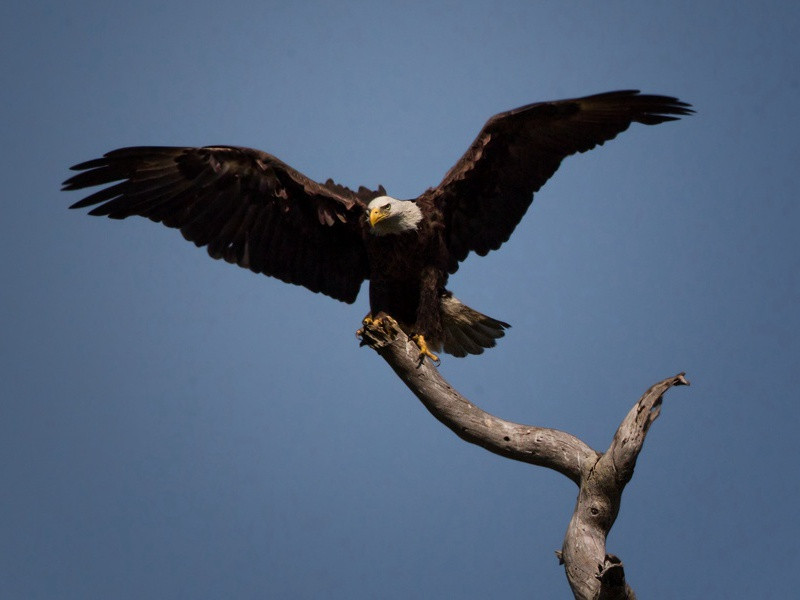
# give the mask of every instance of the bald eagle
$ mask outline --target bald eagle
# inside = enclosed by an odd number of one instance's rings
[[[564,157],[595,148],[627,129],[632,122],[654,125],[693,113],[689,105],[674,98],[625,90],[572,99],[531,104],[492,116],[442,182],[411,201],[390,198],[382,187],[355,191],[331,181],[317,183],[268,153],[248,148],[229,146],[185,147],[126,147],[71,167],[80,172],[64,182],[62,190],[75,190],[114,183],[73,204],[71,208],[95,207],[88,214],[120,219],[138,215],[180,230],[186,239],[207,248],[208,255],[352,304],[364,280],[369,280],[370,312],[364,321],[391,319],[417,342],[421,360],[426,356],[438,362],[435,352],[443,351],[456,356],[479,353],[493,345],[509,325],[475,311],[458,301],[447,289],[448,278],[471,251],[482,256],[506,242],[543,184],[554,174]]]

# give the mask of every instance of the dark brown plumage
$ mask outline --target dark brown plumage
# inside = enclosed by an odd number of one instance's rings
[[[491,117],[467,151],[436,188],[430,188],[413,201],[422,220],[391,230],[392,217],[379,226],[366,216],[369,201],[386,196],[384,189],[354,191],[330,181],[318,184],[269,154],[240,146],[122,148],[71,168],[80,172],[64,182],[64,191],[113,184],[72,205],[71,209],[97,205],[88,213],[119,219],[138,215],[180,230],[185,238],[207,248],[209,255],[346,302],[354,302],[364,279],[370,280],[370,308],[373,315],[385,313],[398,319],[411,333],[424,334],[430,347],[458,355],[483,352],[509,326],[461,305],[445,288],[448,277],[471,252],[483,255],[500,247],[509,237],[531,203],[533,194],[551,177],[566,156],[594,148],[627,129],[634,122],[653,125],[691,114],[690,106],[671,97],[640,94],[636,91],[619,91],[574,99],[531,104]],[[409,203],[386,200],[386,213],[408,213]]]

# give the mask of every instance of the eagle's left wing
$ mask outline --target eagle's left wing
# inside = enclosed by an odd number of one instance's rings
[[[424,194],[440,207],[444,215],[447,241],[451,259],[449,270],[453,273],[472,250],[482,256],[506,242],[532,201],[532,196],[555,172],[564,158],[578,152],[585,152],[615,137],[635,122],[651,125],[673,120],[693,112],[689,105],[673,97],[640,94],[637,90],[625,90],[572,99],[531,104],[491,117],[467,151],[436,188]]]

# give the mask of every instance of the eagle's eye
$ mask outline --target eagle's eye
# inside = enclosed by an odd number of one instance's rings
[[[391,206],[391,205],[389,202],[381,207],[381,210],[384,212],[390,212]]]

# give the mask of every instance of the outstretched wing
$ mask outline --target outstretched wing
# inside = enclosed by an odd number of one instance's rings
[[[581,98],[531,104],[491,117],[471,146],[454,167],[448,172],[440,185],[426,194],[443,212],[451,261],[448,269],[453,273],[471,250],[482,255],[500,247],[510,236],[531,203],[533,194],[552,176],[564,158],[578,152],[585,152],[625,131],[632,122],[654,125],[693,113],[689,105],[671,97],[641,94],[634,89],[600,94]]]
[[[70,206],[75,209],[99,204],[89,214],[119,219],[138,215],[180,230],[186,239],[206,248],[210,256],[325,294],[342,301],[353,302],[369,270],[361,232],[366,202],[383,191],[374,192],[361,188],[358,193],[329,181],[325,184],[316,183],[269,154],[248,148],[220,146],[199,148],[181,147],[133,147],[114,150],[97,159],[75,165],[72,169],[82,172],[64,182],[63,191],[115,183]]]

